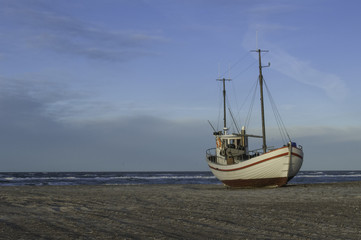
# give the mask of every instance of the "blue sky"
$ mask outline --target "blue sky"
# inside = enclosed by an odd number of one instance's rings
[[[220,83],[215,80],[220,76],[233,79],[227,86],[229,103],[241,126],[248,109],[242,106],[258,75],[257,54],[249,51],[258,47],[270,51],[262,55],[264,65],[271,61],[271,68],[264,68],[264,76],[291,138],[304,147],[305,155],[303,170],[361,170],[361,125],[359,65],[361,56],[360,7],[359,1],[236,1],[120,0],[54,1],[36,0],[0,0],[0,113],[1,171],[127,171],[208,170],[204,157],[206,148],[213,147],[214,141],[208,119],[220,129],[222,119],[218,119],[220,107]],[[267,115],[269,145],[280,144],[272,117]],[[254,125],[248,130],[259,131],[257,108],[254,108]]]

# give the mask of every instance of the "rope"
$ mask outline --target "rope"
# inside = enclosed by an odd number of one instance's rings
[[[233,79],[235,79],[239,77],[239,76],[247,71],[259,61],[256,60],[253,62],[243,70],[241,71],[237,74],[235,76]]]
[[[229,74],[230,70],[243,61],[250,53],[251,52],[248,52],[244,55],[237,61],[226,71],[221,75],[218,77],[221,78],[226,77],[226,74]]]
[[[284,123],[283,122],[280,114],[278,110],[274,100],[271,94],[264,78],[263,79],[264,85],[266,89],[271,105],[273,111],[278,127],[279,131],[283,141],[286,142],[288,138],[289,142],[291,141],[290,137],[288,133]]]
[[[226,112],[230,110],[227,110],[229,109],[233,109],[232,108],[227,94],[226,96],[226,100],[228,108],[228,109],[226,109]],[[235,127],[232,119],[230,122],[232,123],[228,126],[230,132],[232,132],[232,128],[233,130],[236,129],[236,125]],[[226,119],[228,119],[232,116],[228,116],[230,117]],[[229,122],[228,120],[227,122]]]
[[[248,128],[250,121],[252,113],[255,100],[257,87],[258,87],[258,78],[255,85],[254,84],[253,96],[251,100],[251,104],[246,117],[245,123],[246,129]],[[250,91],[247,97],[248,99],[248,97],[252,91]]]

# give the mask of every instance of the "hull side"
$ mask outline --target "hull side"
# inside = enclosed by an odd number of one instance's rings
[[[303,163],[303,151],[300,149],[296,148],[292,148],[291,156],[289,164],[289,180],[290,180],[295,176],[296,176],[300,169]]]
[[[293,177],[298,173],[303,161],[303,154],[302,150],[294,147],[290,149],[287,147],[283,147],[270,152],[268,152],[259,156],[246,161],[230,165],[223,165],[208,161],[208,165],[215,176],[226,185],[230,187],[254,187],[277,186],[283,186]]]
[[[222,182],[226,185],[233,188],[238,188],[257,187],[261,187],[272,186],[279,187],[287,184],[289,178],[285,177],[280,177],[282,178],[269,178],[251,179],[247,179],[227,180],[223,180]]]

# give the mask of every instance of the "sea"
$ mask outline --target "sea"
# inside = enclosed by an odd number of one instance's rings
[[[0,186],[30,186],[57,185],[135,185],[158,184],[223,184],[218,180],[216,179],[210,171],[186,171],[184,172],[0,172]],[[361,171],[300,171],[297,176],[292,179],[288,184],[303,184],[326,183],[330,183],[356,181],[361,181]]]

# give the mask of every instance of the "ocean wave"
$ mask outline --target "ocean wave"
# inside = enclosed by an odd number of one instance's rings
[[[298,175],[295,177],[310,178],[333,178],[331,177],[336,178],[353,178],[351,177],[361,178],[361,173],[357,174],[351,174],[353,175],[348,174],[344,174],[340,175],[342,174],[326,175]]]
[[[221,184],[210,171],[205,172],[46,172],[6,173],[2,173],[2,177],[0,179],[0,186],[13,186],[34,185],[38,186],[49,185],[130,185],[153,184]],[[332,182],[352,181],[357,180],[361,181],[361,171],[301,171],[296,177],[291,180],[291,183],[309,183]]]

